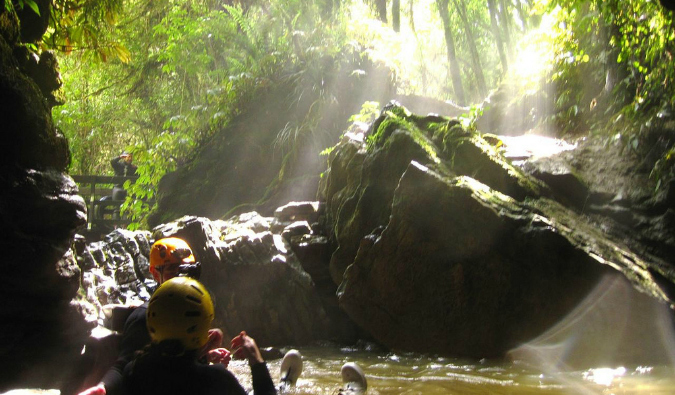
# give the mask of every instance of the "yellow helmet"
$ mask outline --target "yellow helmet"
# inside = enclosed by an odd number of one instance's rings
[[[156,267],[174,263],[181,264],[190,263],[194,263],[195,259],[189,246],[184,240],[174,237],[168,237],[156,241],[151,248],[150,257],[150,267]]]
[[[208,332],[214,317],[214,307],[211,297],[205,287],[198,281],[188,277],[175,277],[164,282],[153,294],[149,302],[146,314],[148,330],[153,343],[159,343],[165,340],[178,340],[186,351],[193,350],[203,347],[208,339]]]

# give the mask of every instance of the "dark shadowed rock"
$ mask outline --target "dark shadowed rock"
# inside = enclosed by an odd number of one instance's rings
[[[595,256],[613,257],[613,263],[634,280],[636,286],[665,302],[670,301],[654,282],[639,260],[633,263],[620,254],[631,255],[585,229],[569,230],[568,226],[579,219],[562,217],[557,211],[555,221],[547,220],[548,210],[560,210],[553,201],[536,209],[492,190],[469,177],[446,178],[413,162],[402,177],[393,199],[391,218],[382,233],[371,245],[361,245],[353,264],[348,267],[339,291],[340,303],[352,318],[385,345],[395,349],[474,357],[498,357],[513,347],[542,333],[570,311],[591,291],[602,275],[614,271],[609,265],[601,265]]]
[[[70,302],[78,291],[80,279],[80,270],[70,249],[70,243],[76,230],[86,223],[86,211],[83,199],[77,195],[77,189],[71,178],[59,172],[30,170],[3,174],[3,185],[0,192],[0,217],[4,233],[0,245],[5,254],[0,265],[6,285],[0,291],[5,301],[13,301],[0,311],[3,324],[0,330],[5,341],[0,349],[2,357],[1,367],[7,374],[6,378],[0,385],[0,390],[19,383],[35,385],[49,385],[59,380],[66,372],[61,367],[63,362],[76,359],[90,326],[82,319],[78,307]],[[16,363],[17,359],[34,367],[26,371],[21,364]],[[51,350],[46,356],[44,350]]]
[[[26,4],[18,17],[10,1],[0,8],[0,138],[3,142],[0,160],[0,226],[3,230],[0,245],[4,254],[0,268],[3,278],[0,294],[7,303],[0,312],[0,368],[3,372],[0,381],[0,392],[19,387],[53,388],[70,373],[72,363],[77,360],[93,323],[85,319],[89,308],[75,300],[80,286],[81,270],[70,247],[75,232],[86,223],[86,209],[75,184],[64,172],[71,160],[66,138],[54,127],[50,109],[58,101],[54,92],[60,85],[56,58],[46,50],[40,57],[27,46],[27,42],[38,43],[46,29],[50,14],[51,1],[37,0],[40,17]]]
[[[543,182],[551,188],[552,192],[561,202],[566,204],[579,210],[583,210],[587,204],[591,204],[589,187],[575,174],[574,169],[570,167],[568,163],[559,158],[542,158],[540,159],[526,162],[523,166],[524,171]]]
[[[25,42],[36,42],[40,40],[46,31],[49,23],[51,4],[49,0],[35,0],[34,3],[37,7],[39,11],[39,14],[34,11],[27,3],[23,3],[23,7],[18,7],[16,10],[20,23],[21,40]]]
[[[588,217],[578,214],[579,196],[571,195],[561,201],[576,203],[577,209],[567,208],[551,199],[562,187],[551,188],[516,169],[477,134],[463,129],[454,121],[415,117],[395,106],[383,109],[383,116],[372,125],[367,145],[356,139],[341,141],[332,152],[320,195],[326,200],[324,227],[337,249],[332,253],[330,271],[333,279],[341,282],[338,292],[340,305],[356,323],[383,344],[393,349],[474,357],[499,357],[517,345],[543,333],[580,303],[606,273],[618,274],[636,289],[661,304],[672,308],[672,284],[674,279],[666,263],[652,257],[637,256],[619,239],[610,238]]]

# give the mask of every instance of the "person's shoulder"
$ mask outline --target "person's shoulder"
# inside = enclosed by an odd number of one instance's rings
[[[137,320],[145,321],[146,317],[147,307],[148,307],[147,302],[137,307],[134,307],[130,313],[128,317],[127,321],[139,321]]]
[[[197,363],[197,368],[201,373],[201,374],[210,378],[215,382],[219,381],[231,383],[235,383],[239,386],[239,383],[235,375],[222,364],[212,364],[212,365]]]

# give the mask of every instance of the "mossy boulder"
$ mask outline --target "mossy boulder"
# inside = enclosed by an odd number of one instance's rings
[[[355,322],[378,341],[391,349],[478,358],[503,356],[511,349],[542,334],[576,307],[605,276],[616,276],[664,306],[672,306],[673,302],[653,270],[658,264],[633,253],[621,243],[609,238],[585,217],[553,200],[551,189],[514,166],[477,132],[463,128],[456,120],[433,116],[421,117],[409,113],[399,105],[386,106],[363,138],[343,139],[332,152],[319,194],[326,203],[324,226],[335,248],[330,263],[331,276],[338,285],[339,304]]]
[[[394,192],[402,175],[412,161],[428,166],[447,176],[467,175],[477,178],[496,190],[521,200],[529,196],[538,196],[547,192],[546,186],[525,174],[500,156],[494,147],[476,132],[471,132],[462,127],[457,120],[432,115],[423,117],[411,114],[407,109],[396,103],[392,103],[383,109],[381,116],[372,124],[365,143],[358,139],[344,139],[331,153],[328,160],[328,167],[319,191],[319,198],[327,202],[326,226],[336,246],[330,265],[333,279],[339,285],[345,269],[354,259],[361,239],[377,228],[385,225],[391,213],[391,204]]]

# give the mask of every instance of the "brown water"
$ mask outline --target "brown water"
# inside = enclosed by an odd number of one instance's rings
[[[403,394],[631,394],[675,394],[675,329],[672,309],[636,291],[620,276],[610,276],[600,282],[596,288],[575,310],[539,337],[508,353],[508,359],[501,361],[473,361],[424,355],[386,352],[364,345],[357,347],[341,347],[329,344],[312,347],[296,348],[303,354],[304,368],[296,387],[290,394],[336,394],[342,383],[340,369],[345,362],[356,362],[368,377],[368,395]],[[244,384],[250,386],[250,373],[246,364],[235,360],[230,368]],[[280,360],[268,361],[271,375],[278,383]]]
[[[286,393],[299,395],[312,394],[336,394],[341,386],[340,367],[347,362],[355,362],[363,368],[368,381],[367,395],[404,394],[410,395],[463,394],[664,394],[675,394],[675,369],[671,366],[654,366],[603,368],[547,374],[534,367],[516,363],[471,362],[445,358],[436,358],[411,354],[403,355],[328,346],[298,348],[303,356],[303,372],[295,388]],[[246,388],[251,388],[249,367],[244,361],[232,361],[230,368]],[[59,395],[58,390],[14,390],[5,395]],[[278,383],[280,360],[267,362],[273,378]]]
[[[368,395],[382,394],[559,394],[675,394],[675,369],[671,366],[622,366],[552,373],[545,373],[542,369],[517,362],[481,362],[406,354],[398,354],[332,346],[297,348],[303,354],[303,372],[295,388],[289,394],[336,394],[341,385],[340,367],[347,362],[356,362],[365,372],[368,382]],[[235,360],[230,367],[244,385],[250,387],[250,375],[247,364]],[[273,378],[278,383],[280,360],[267,362]]]

